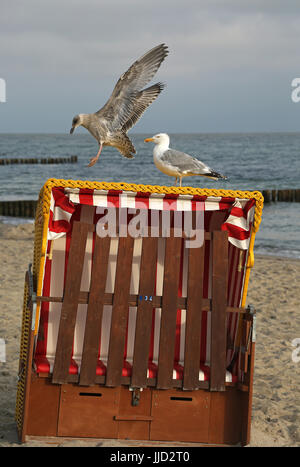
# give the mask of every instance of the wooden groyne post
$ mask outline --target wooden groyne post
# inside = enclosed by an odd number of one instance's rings
[[[73,163],[77,163],[78,159],[77,155],[73,155],[73,156],[62,158],[63,157],[34,158],[4,158],[0,159],[0,165],[22,164],[58,164]]]
[[[264,197],[264,201],[265,203],[276,202],[300,202],[300,189],[288,189],[278,190],[274,189],[272,190],[263,190],[262,193]]]
[[[3,216],[21,217],[26,218],[34,218],[37,204],[37,200],[21,200],[19,201],[0,201],[0,215]]]

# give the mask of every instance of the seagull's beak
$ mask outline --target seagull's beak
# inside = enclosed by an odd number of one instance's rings
[[[152,138],[148,138],[144,139],[144,142],[154,142],[154,139]]]
[[[70,129],[70,133],[71,135],[74,131],[75,127],[73,125],[72,128]]]

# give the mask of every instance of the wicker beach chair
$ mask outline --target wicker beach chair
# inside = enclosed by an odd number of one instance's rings
[[[37,207],[33,267],[26,272],[16,416],[19,439],[24,442],[28,436],[106,438],[194,442],[208,444],[248,445],[250,434],[255,336],[255,310],[245,306],[250,269],[253,264],[254,239],[260,223],[263,199],[259,192],[229,191],[59,180],[51,179],[42,188]]]

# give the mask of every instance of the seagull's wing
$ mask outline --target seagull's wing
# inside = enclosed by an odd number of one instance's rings
[[[117,83],[108,101],[96,114],[100,118],[107,120],[113,130],[121,129],[132,117],[135,106],[141,98],[141,90],[153,77],[164,59],[168,55],[168,50],[166,44],[162,44],[152,49],[137,60],[133,64],[120,78]],[[146,107],[151,104],[149,103]]]
[[[132,110],[130,116],[122,128],[123,131],[127,132],[139,119],[151,103],[157,98],[160,93],[164,88],[164,83],[158,83],[144,90],[139,92],[133,100]]]
[[[160,159],[162,163],[177,169],[182,175],[199,175],[204,176],[215,179],[222,178],[227,178],[222,175],[216,172],[204,163],[197,159],[183,152],[178,151],[170,148],[164,152]]]

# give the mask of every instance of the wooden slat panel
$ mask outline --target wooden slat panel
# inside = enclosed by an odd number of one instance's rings
[[[119,238],[118,254],[114,295],[110,335],[108,357],[106,383],[107,386],[117,386],[121,384],[122,370],[123,366],[124,354],[128,315],[128,305],[132,265],[134,238],[130,236]]]
[[[185,344],[184,361],[184,381],[183,388],[187,390],[197,389],[199,385],[200,346],[201,342],[201,326],[203,285],[204,263],[204,245],[200,248],[190,248],[188,252],[189,257],[188,270],[188,284],[186,322]]]
[[[161,216],[162,211],[159,211],[159,218],[160,220],[158,228],[151,226],[142,228],[141,236],[146,238],[151,237],[164,237],[166,233],[162,231],[162,227]],[[227,214],[226,211],[222,212],[221,218],[218,214],[218,211],[215,211],[217,217],[213,216],[213,221],[210,222],[209,230],[219,229],[225,218]],[[119,223],[119,208],[116,208],[116,221],[115,232],[117,236],[122,232],[122,236],[125,236],[126,231],[129,237],[128,226],[122,225],[122,228],[120,230]],[[182,230],[181,234],[176,233],[176,236],[180,235],[181,237],[191,241],[190,234]],[[174,236],[174,230],[172,227],[172,219],[174,219],[174,211],[170,211],[170,221],[171,223],[170,234]],[[196,228],[196,211],[192,211],[192,223],[193,229]],[[211,236],[210,232],[204,232],[204,240],[210,240]],[[91,225],[91,232],[94,232],[96,229],[96,225]],[[110,209],[115,210],[115,208],[107,208]],[[105,227],[107,229],[107,223]]]
[[[68,379],[68,383],[77,384],[79,381],[79,375],[74,374],[69,374]],[[172,379],[170,387],[173,388],[178,388],[182,389],[182,380]],[[127,376],[122,376],[121,381],[121,385],[130,386],[131,382],[131,377]],[[157,382],[156,378],[147,378],[147,387],[153,387],[153,388],[157,386]],[[199,381],[199,389],[204,389],[209,390],[209,381]],[[105,376],[96,376],[95,383],[101,385],[105,385]],[[238,383],[226,383],[226,387],[230,387],[237,386]],[[39,374],[38,376],[41,378],[45,378],[49,377],[49,374]]]
[[[157,380],[157,387],[163,389],[171,388],[174,359],[176,324],[178,288],[179,283],[180,263],[182,238],[170,237],[166,239],[166,244],[164,268],[164,275],[161,322]]]
[[[60,321],[54,365],[52,382],[59,384],[67,382],[68,375],[71,358],[78,303],[86,245],[88,232],[91,231],[91,225],[86,223],[78,222],[74,222],[70,247],[65,287],[64,299],[62,304]]]
[[[228,233],[224,231],[213,231],[213,254],[212,258],[213,262],[212,269],[212,305],[211,328],[211,357],[210,380],[210,391],[225,391],[226,361],[226,317],[227,295],[228,271]]]
[[[228,213],[226,210],[222,210],[224,211],[213,211],[211,212],[211,216],[209,224],[209,232],[220,231],[221,229],[222,224],[223,224],[226,217],[227,217]],[[207,233],[205,236],[205,239],[207,239]]]
[[[95,382],[97,365],[99,344],[101,332],[101,326],[106,282],[110,243],[110,237],[106,237],[102,238],[97,235],[95,241],[91,279],[91,283],[85,329],[81,367],[80,374],[80,385],[91,385]]]
[[[132,376],[131,383],[131,387],[146,387],[147,383],[147,371],[149,355],[152,322],[153,304],[153,300],[149,301],[150,295],[153,299],[155,288],[155,283],[158,241],[158,237],[151,237],[147,238],[143,238],[142,249],[140,272],[139,299],[137,313],[134,350]],[[149,300],[144,300],[146,296]]]

